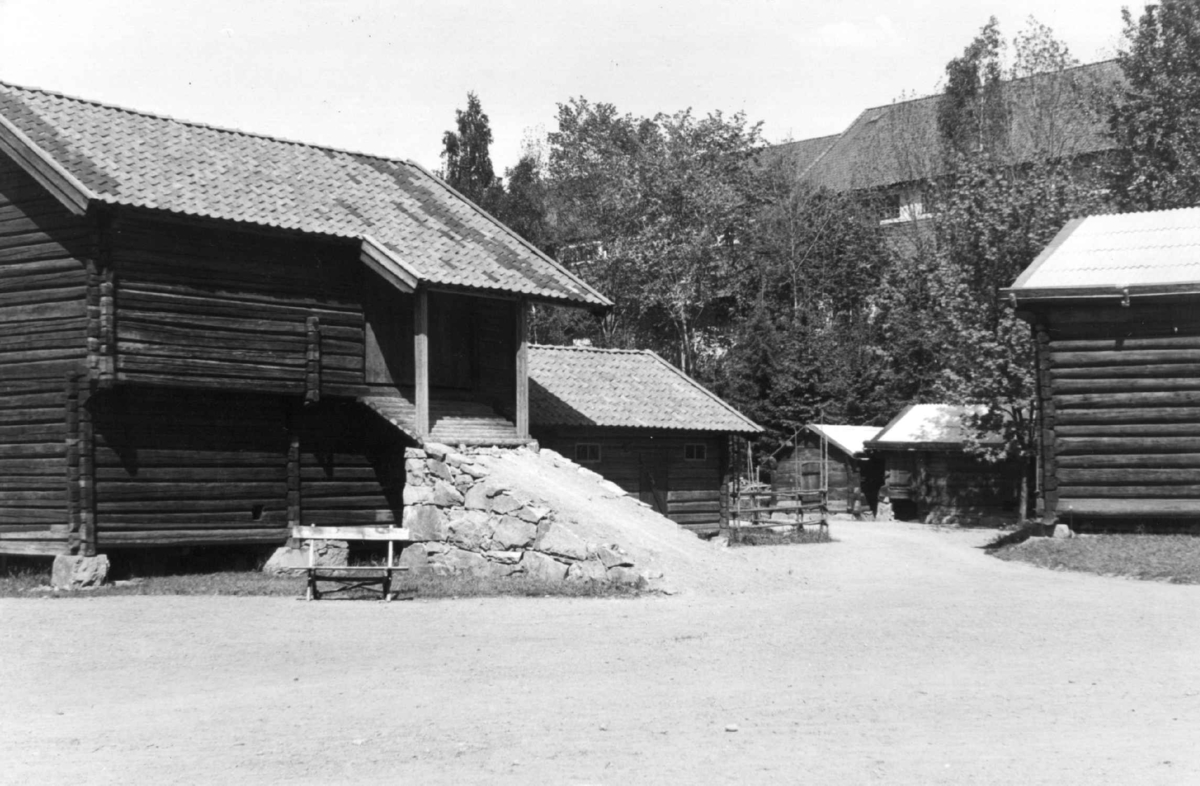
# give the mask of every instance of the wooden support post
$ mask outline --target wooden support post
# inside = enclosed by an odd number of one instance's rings
[[[321,341],[319,317],[311,316],[306,319],[306,333],[307,341],[305,391],[305,403],[315,403],[320,400],[321,392]]]
[[[414,314],[414,361],[416,430],[419,437],[427,437],[430,431],[430,375],[428,301],[428,291],[422,287],[415,293]]]
[[[85,388],[80,392],[79,403],[80,454],[79,463],[80,516],[79,540],[80,547],[84,556],[95,556],[97,543],[96,534],[96,477],[94,455],[94,429],[90,390]]]
[[[66,485],[68,536],[68,546],[71,554],[77,554],[80,547],[80,529],[82,518],[81,502],[80,471],[81,446],[80,441],[80,381],[78,372],[73,370],[66,375],[66,402],[65,400],[67,430],[65,443],[66,451]]]
[[[101,388],[108,388],[114,384],[116,375],[116,347],[117,343],[115,297],[116,286],[114,272],[111,266],[106,265],[101,271],[99,284],[100,298],[99,304],[100,338],[98,380]]]
[[[301,481],[300,458],[299,414],[294,408],[289,414],[289,445],[287,457],[287,503],[289,527],[301,526]]]
[[[515,326],[515,342],[516,426],[517,436],[522,439],[529,439],[528,349],[527,331],[528,313],[528,302],[523,299],[517,303]]]

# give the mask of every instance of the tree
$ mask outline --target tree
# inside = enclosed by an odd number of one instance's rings
[[[727,326],[733,300],[734,272],[744,254],[758,197],[750,156],[761,146],[760,127],[749,123],[741,113],[729,116],[716,112],[699,119],[690,110],[644,118],[620,114],[612,104],[594,104],[580,97],[559,106],[558,130],[550,134],[549,176],[559,257],[615,301],[615,308],[600,327],[598,338],[603,345],[652,347],[675,359],[684,371],[692,371],[712,343],[712,331]]]
[[[985,135],[991,142],[965,149],[960,145],[959,125],[939,125],[945,147],[953,152],[949,170],[936,182],[936,255],[925,263],[932,317],[926,330],[934,346],[942,341],[935,392],[950,402],[985,405],[984,414],[969,419],[974,435],[972,448],[989,460],[1015,459],[1025,467],[1037,451],[1035,400],[1034,353],[1028,327],[998,300],[998,290],[1014,281],[1071,217],[1104,211],[1104,204],[1085,165],[1061,155],[1070,145],[1056,136],[1069,136],[1073,131],[1064,124],[1057,128],[1036,117],[1039,113],[1080,115],[1089,111],[1087,91],[1070,89],[1070,81],[1054,82],[1075,64],[1068,51],[1046,27],[1031,23],[1031,32],[1019,41],[1017,61],[999,93],[948,91],[941,99],[947,109],[938,116],[1003,117],[1008,126]],[[993,19],[966,53],[986,52],[974,68],[988,81],[998,74],[989,64],[998,48],[998,32]],[[1030,118],[1037,134],[1025,131],[1014,146],[1012,117]],[[1025,517],[1028,483],[1022,483],[1020,516]],[[984,101],[1008,106],[997,112],[974,105]],[[968,70],[960,58],[949,65],[948,72]],[[986,445],[986,436],[1001,435],[1002,445]]]
[[[1127,84],[1109,103],[1109,130],[1122,150],[1111,172],[1111,185],[1122,210],[1148,210],[1192,206],[1200,203],[1200,3],[1195,0],[1164,0],[1160,7],[1148,6],[1136,22],[1128,9],[1123,10],[1125,47],[1119,52],[1119,62]]]
[[[490,212],[495,210],[503,195],[502,187],[495,177],[489,151],[492,138],[489,118],[482,110],[480,101],[474,92],[468,92],[466,110],[456,110],[457,132],[445,131],[443,138],[443,175],[448,184],[481,207]]]

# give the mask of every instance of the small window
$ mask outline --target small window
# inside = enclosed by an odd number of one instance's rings
[[[601,451],[600,444],[596,443],[576,443],[575,459],[578,463],[598,463],[601,459]]]
[[[703,461],[707,459],[707,446],[702,443],[685,444],[685,460],[692,461]]]

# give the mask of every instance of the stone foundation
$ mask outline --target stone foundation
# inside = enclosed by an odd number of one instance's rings
[[[465,449],[456,451],[444,445],[428,444],[423,449],[411,448],[406,451],[403,526],[409,529],[415,542],[403,550],[399,561],[410,568],[410,575],[449,575],[464,574],[490,578],[521,576],[548,582],[565,581],[611,582],[644,586],[646,579],[617,544],[589,543],[574,533],[549,507],[523,492],[492,481],[482,457],[499,454],[497,449]]]
[[[57,590],[68,590],[91,589],[102,585],[107,576],[110,565],[107,555],[101,554],[93,557],[73,555],[59,555],[54,558],[51,575],[51,586]]]

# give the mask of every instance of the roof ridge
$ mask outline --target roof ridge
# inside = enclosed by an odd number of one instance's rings
[[[1009,85],[1044,76],[1054,73],[1062,73],[1100,66],[1112,63],[1118,63],[1120,59],[1115,57],[1088,63],[1081,63],[1063,69],[1057,72],[1041,72],[1011,79],[1001,79],[1001,85]],[[928,94],[902,100],[894,100],[889,103],[866,107],[863,112],[893,108],[901,105],[920,102],[938,98],[944,93],[944,89],[935,89],[935,91]],[[855,118],[856,122],[862,113]]]
[[[762,431],[762,428],[740,411],[708,389],[704,385],[651,350],[644,351],[688,383],[712,400],[747,423]]]
[[[531,343],[528,346],[532,348],[576,351],[585,352],[599,352],[615,354],[621,353],[626,354],[653,355],[653,351],[642,349],[636,349],[614,348],[589,346],[543,344]]]
[[[0,80],[0,86],[28,92],[40,93],[48,96],[149,118],[202,129],[277,142],[317,150],[375,159],[386,162],[421,168],[420,165],[410,159],[397,158],[343,148],[306,142],[296,139],[180,118],[165,114],[152,112],[112,103],[90,99],[54,90],[28,86]]]

